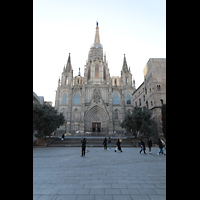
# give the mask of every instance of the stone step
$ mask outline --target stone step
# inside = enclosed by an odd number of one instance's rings
[[[66,138],[63,140],[59,139],[54,141],[50,144],[49,143],[48,147],[81,147],[81,139],[79,138]],[[103,149],[103,139],[101,138],[88,138],[86,139],[87,143],[86,147],[102,147]],[[123,139],[121,143],[121,146],[124,147],[134,147],[138,145],[134,144],[134,141],[129,139]],[[117,139],[111,139],[111,148],[116,147],[116,145]]]

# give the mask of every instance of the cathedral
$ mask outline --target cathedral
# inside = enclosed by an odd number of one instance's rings
[[[131,112],[134,106],[138,106],[136,102],[140,92],[137,91],[135,87],[135,82],[132,76],[130,69],[127,64],[125,53],[122,62],[121,76],[110,76],[106,55],[103,55],[103,47],[100,41],[98,21],[97,24],[94,42],[90,48],[84,71],[84,76],[80,76],[80,68],[77,76],[73,77],[73,72],[70,53],[69,55],[66,66],[64,66],[62,74],[58,81],[58,85],[56,93],[55,104],[55,108],[64,115],[66,121],[64,125],[59,128],[66,131],[64,132],[73,134],[75,133],[94,132],[108,133],[110,134],[119,133],[123,133],[125,132],[120,125],[124,118],[125,114]]]

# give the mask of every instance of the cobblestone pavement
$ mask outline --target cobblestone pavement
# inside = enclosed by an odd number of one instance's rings
[[[152,148],[152,154],[149,154],[147,149],[147,154],[139,153],[140,148],[122,148],[123,152],[114,152],[114,148],[110,151],[103,150],[103,148],[87,148],[86,155],[85,157],[81,157],[81,148],[77,147],[58,147],[36,148],[33,149],[33,199],[36,200],[166,200],[166,156],[157,155],[159,148]]]

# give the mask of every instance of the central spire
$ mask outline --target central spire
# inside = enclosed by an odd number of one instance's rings
[[[96,58],[102,60],[103,60],[103,46],[100,42],[99,30],[98,23],[97,21],[96,23],[96,30],[94,43],[91,45],[90,50],[88,56],[88,61],[95,60]]]
[[[94,43],[96,44],[100,44],[99,30],[98,23],[97,21],[96,23],[96,31]]]

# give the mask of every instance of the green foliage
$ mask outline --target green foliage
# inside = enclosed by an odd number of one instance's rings
[[[132,114],[129,114],[125,115],[125,117],[121,125],[122,127],[127,129],[127,131],[132,131],[134,135],[137,135],[137,133],[140,133],[140,135],[145,137],[149,137],[153,136],[156,132],[156,122],[152,118],[152,114],[151,110],[150,110],[145,107],[141,108],[142,107],[134,107],[133,111],[132,109]]]
[[[43,104],[35,103],[34,101],[33,106],[33,132],[36,131],[38,132],[37,137],[40,137],[47,136],[54,131],[61,125],[65,122],[65,119],[62,113],[58,114],[57,110],[53,107],[45,103]]]
[[[162,107],[162,127],[163,125],[162,129],[164,134],[165,139],[166,137],[166,104],[163,104]]]

